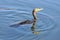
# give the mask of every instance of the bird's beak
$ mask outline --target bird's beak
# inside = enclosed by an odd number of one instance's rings
[[[38,12],[43,10],[43,8],[39,8],[38,11]]]

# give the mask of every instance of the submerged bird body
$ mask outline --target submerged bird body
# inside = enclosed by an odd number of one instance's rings
[[[35,8],[35,10],[34,8],[32,12],[33,18],[33,20],[27,20],[14,24],[9,27],[16,27],[20,25],[28,24],[32,24],[33,23],[34,24],[35,23],[37,19],[36,14],[37,12],[43,10],[42,8]]]
[[[24,25],[22,24],[30,24],[34,22],[30,20],[25,20],[27,21],[24,21],[18,24]]]
[[[10,25],[10,27],[17,27],[21,25],[30,24],[34,23],[33,22],[33,20],[24,20],[26,21],[19,22],[15,24]]]

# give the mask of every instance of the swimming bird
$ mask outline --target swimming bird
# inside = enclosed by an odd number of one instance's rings
[[[34,8],[32,12],[33,18],[33,20],[31,21],[32,20],[27,20],[14,24],[9,27],[18,27],[20,25],[28,24],[32,24],[33,23],[34,26],[37,19],[36,14],[36,13],[44,9],[42,8],[35,8],[35,10]]]

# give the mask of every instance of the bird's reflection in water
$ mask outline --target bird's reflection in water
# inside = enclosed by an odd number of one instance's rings
[[[35,30],[36,28],[36,20],[34,20],[32,25],[31,30],[33,34],[39,34],[39,32]]]
[[[19,25],[24,25],[24,24],[32,24],[32,27],[31,27],[32,33],[34,33],[34,34],[38,34],[39,32],[35,31],[36,21],[37,20],[36,14],[38,11],[44,10],[42,8],[35,8],[35,9],[33,9],[32,14],[33,15],[33,20],[27,20],[11,25],[10,27],[19,27]],[[33,23],[33,24],[32,24]]]

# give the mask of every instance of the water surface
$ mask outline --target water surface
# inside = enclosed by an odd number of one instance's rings
[[[60,0],[0,0],[0,40],[60,40],[60,29],[59,25],[60,27],[59,23],[60,25],[59,19],[60,21],[60,2],[59,4]],[[16,28],[12,27],[9,27],[10,25],[16,23],[16,22],[20,22],[28,19],[31,20],[33,20],[32,11],[34,8],[44,8],[44,10],[40,12],[37,13],[37,19],[35,31],[39,32],[39,34],[33,34],[31,29],[32,25],[33,24],[30,24],[22,25]]]

